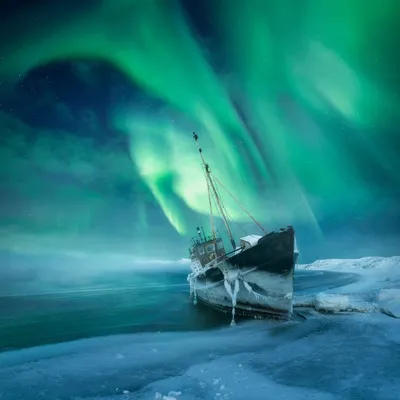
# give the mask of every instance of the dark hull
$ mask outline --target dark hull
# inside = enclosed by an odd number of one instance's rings
[[[245,317],[260,319],[269,319],[286,320],[290,319],[289,313],[282,310],[278,310],[272,307],[271,308],[263,307],[258,308],[252,303],[238,303],[235,308],[235,315]],[[230,305],[228,306],[219,304],[215,302],[210,302],[201,295],[197,297],[199,302],[213,309],[227,314],[232,312],[232,306]]]
[[[295,241],[295,233],[293,227],[289,227],[284,230],[270,233],[264,236],[258,241],[258,245],[231,257],[227,261],[231,266],[235,266],[240,268],[244,267],[255,266],[260,270],[275,274],[285,275],[290,273],[293,271],[295,263],[294,259]]]
[[[268,317],[290,319],[292,311],[293,274],[296,261],[294,228],[288,227],[287,229],[265,235],[259,240],[257,245],[234,255],[223,262],[199,275],[195,279],[194,285],[197,298],[204,303],[219,310],[227,312],[235,306],[236,314],[247,316]],[[236,284],[237,293],[231,298]],[[228,288],[232,288],[229,294]]]

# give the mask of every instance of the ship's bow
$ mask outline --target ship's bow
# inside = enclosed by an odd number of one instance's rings
[[[276,232],[270,233],[259,239],[257,245],[242,252],[228,259],[229,265],[227,276],[229,281],[229,273],[234,274],[237,270],[240,286],[237,307],[245,313],[279,317],[280,318],[289,319],[292,313],[293,285],[294,270],[297,257],[297,253],[295,241],[295,233],[293,227],[289,227]]]

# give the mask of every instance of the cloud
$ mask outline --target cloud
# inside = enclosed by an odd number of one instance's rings
[[[34,251],[39,248],[43,251],[58,249],[63,251],[77,249],[96,251],[124,250],[139,254],[147,251],[142,244],[149,242],[149,235],[157,241],[170,229],[168,222],[159,215],[159,209],[151,193],[142,182],[128,153],[120,146],[113,147],[109,144],[102,146],[89,137],[82,137],[60,131],[36,130],[5,114],[0,114],[0,125],[4,133],[0,139],[0,165],[1,193],[0,224],[1,230],[0,247],[22,251]],[[165,256],[167,252],[163,247],[150,244],[149,248]],[[151,226],[154,214],[157,214],[158,225]]]

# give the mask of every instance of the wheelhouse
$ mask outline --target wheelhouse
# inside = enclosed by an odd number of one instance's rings
[[[198,227],[198,236],[192,239],[191,247],[189,249],[191,259],[198,259],[203,267],[212,261],[224,257],[226,253],[222,239],[218,235],[212,236],[206,236],[200,232],[200,230]]]

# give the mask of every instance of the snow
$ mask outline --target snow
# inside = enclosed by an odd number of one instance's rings
[[[325,269],[337,271],[355,271],[360,272],[360,270],[375,269],[400,268],[400,256],[396,256],[392,257],[366,257],[358,259],[336,259],[318,260],[310,264],[299,265],[299,267],[308,270],[323,270]]]
[[[296,236],[294,239],[294,252],[295,254],[299,254],[299,251]]]
[[[245,281],[243,281],[244,286],[247,290],[250,293],[254,295],[256,299],[261,299],[262,297],[262,295],[255,292],[253,290],[249,284]]]
[[[162,396],[162,399],[165,400],[177,400],[177,397],[173,396],[169,394],[165,396]],[[176,392],[171,392],[174,393]]]
[[[321,291],[318,286],[315,293],[296,294],[295,302],[325,310],[331,309],[330,313],[310,313],[306,319],[285,322],[267,321],[250,321],[221,329],[196,332],[142,333],[89,339],[10,352],[0,353],[0,399],[5,400],[24,400],[34,398],[45,400],[119,400],[218,400],[315,399],[319,400],[350,399],[398,400],[400,391],[400,320],[377,311],[386,307],[393,313],[398,311],[400,279],[399,257],[390,259],[338,260],[326,260],[300,267],[298,271],[317,278],[334,271],[341,271],[338,275],[357,272],[358,279],[352,279],[342,286]],[[341,312],[352,310],[356,305],[361,312]]]
[[[237,302],[237,295],[239,291],[239,281],[237,277],[233,282],[232,282],[225,277],[224,281],[224,285],[226,290],[230,297],[232,302],[232,317],[231,324],[229,325],[234,326],[235,324],[235,309]],[[233,285],[233,289],[232,291],[232,287]]]
[[[377,299],[378,304],[384,311],[389,312],[395,317],[400,318],[400,289],[381,289],[378,294]]]
[[[258,244],[259,239],[263,237],[262,236],[256,235],[248,235],[244,237],[239,238],[241,239],[239,240],[244,241],[250,244],[250,246],[254,246]]]
[[[192,260],[190,264],[191,270],[192,272],[188,274],[187,280],[189,284],[190,288],[190,296],[193,297],[193,304],[196,305],[197,303],[196,281],[197,277],[204,272],[200,262],[197,260]]]
[[[316,297],[314,303],[315,309],[318,310],[330,311],[337,312],[349,309],[349,297],[345,295],[340,295],[320,293]]]
[[[118,336],[92,339],[0,354],[0,390],[2,400],[26,400],[39,393],[42,400],[82,400],[113,400],[119,398],[131,400],[176,399],[180,400],[223,399],[235,400],[296,399],[398,399],[400,374],[398,362],[400,355],[399,321],[381,314],[357,314],[338,317],[330,316],[309,319],[305,322],[291,322],[283,323],[260,321],[252,321],[216,331],[177,333],[150,333]],[[126,355],[122,360],[114,358],[117,353]],[[117,387],[122,387],[123,391],[116,392]]]
[[[299,265],[297,270],[328,271],[332,271],[346,273],[356,273],[359,278],[357,282],[320,293],[315,296],[297,296],[295,303],[298,306],[313,307],[320,311],[343,312],[343,311],[368,312],[376,311],[388,313],[396,317],[400,317],[400,267],[400,256],[393,257],[367,257],[359,259],[339,259],[319,260],[311,264]]]

